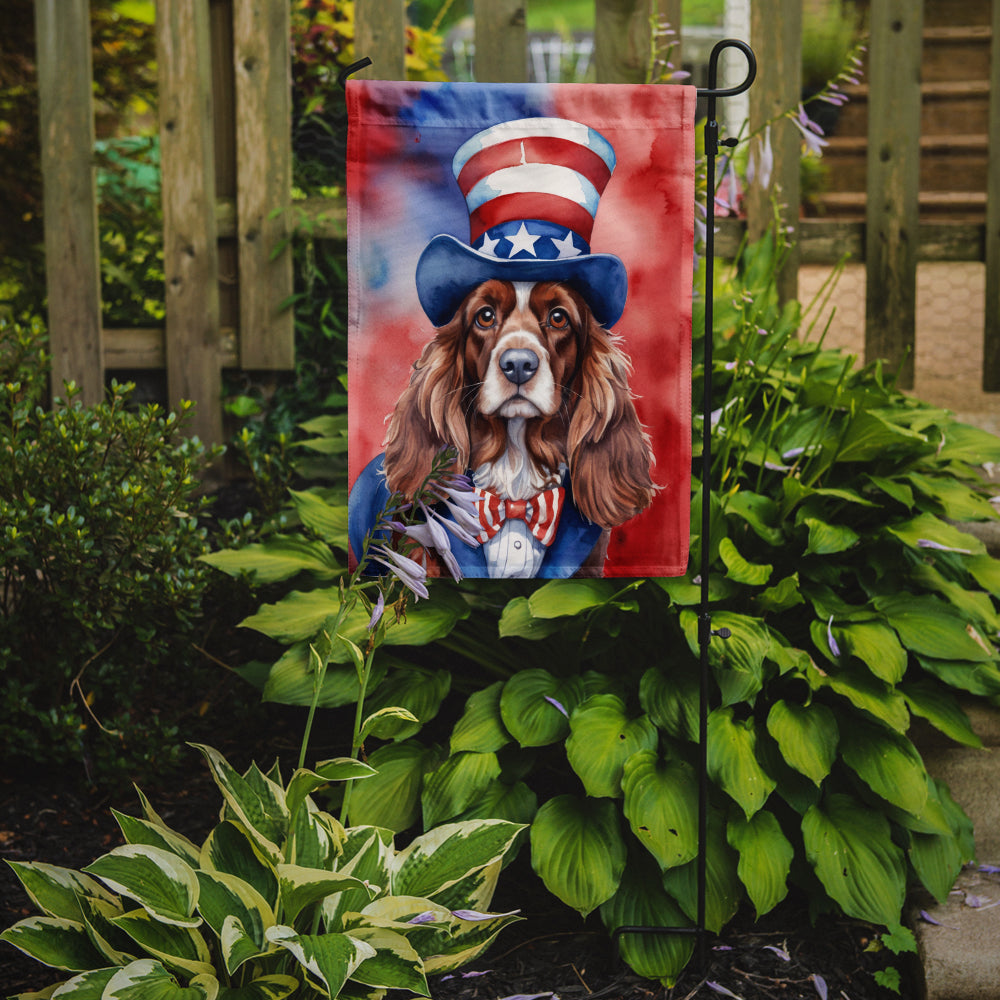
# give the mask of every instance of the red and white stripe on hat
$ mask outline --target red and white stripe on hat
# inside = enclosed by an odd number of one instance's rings
[[[479,239],[487,231],[510,221],[533,219],[548,221],[572,231],[589,245],[597,205],[615,165],[615,154],[608,140],[584,124],[556,118],[528,118],[500,123],[473,136],[458,149],[453,161],[453,170],[470,215],[471,243]]]

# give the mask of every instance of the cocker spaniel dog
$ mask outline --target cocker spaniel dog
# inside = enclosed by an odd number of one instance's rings
[[[506,522],[496,526],[481,514],[489,576],[534,576],[551,540],[529,531],[532,506],[541,507],[567,483],[569,501],[584,521],[603,529],[589,562],[584,560],[582,573],[600,571],[609,531],[648,507],[656,489],[651,476],[652,451],[634,406],[628,382],[631,364],[612,333],[597,323],[584,297],[570,285],[554,281],[525,282],[489,279],[469,292],[453,317],[425,347],[389,420],[385,444],[384,468],[388,489],[410,495],[420,486],[443,447],[457,449],[456,471],[469,471],[480,494],[509,507]],[[528,517],[518,508],[517,501],[529,504]],[[546,519],[545,511],[535,510],[535,521]]]

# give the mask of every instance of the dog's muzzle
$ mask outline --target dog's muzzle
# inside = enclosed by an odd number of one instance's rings
[[[499,366],[505,378],[515,385],[519,386],[525,384],[533,378],[539,367],[539,358],[534,351],[524,348],[514,348],[504,351],[499,360]]]

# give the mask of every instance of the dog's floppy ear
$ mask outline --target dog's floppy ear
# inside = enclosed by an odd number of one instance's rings
[[[652,500],[657,488],[651,478],[652,454],[648,438],[637,416],[628,383],[630,364],[627,358],[615,345],[612,335],[591,319],[581,365],[574,384],[576,401],[570,422],[567,447],[574,502],[583,516],[606,529],[620,525],[646,508]]]
[[[388,488],[411,497],[430,472],[435,457],[447,446],[457,449],[456,469],[463,472],[469,456],[469,433],[463,413],[464,372],[463,368],[461,315],[457,315],[448,325],[439,329],[434,339],[426,345],[419,360],[415,363],[409,384],[400,397],[391,416],[386,434],[384,465]]]

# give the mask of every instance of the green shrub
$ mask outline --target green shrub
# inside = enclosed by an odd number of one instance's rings
[[[901,910],[908,884],[921,883],[940,900],[974,850],[970,822],[943,785],[928,776],[908,732],[918,716],[961,744],[979,746],[957,696],[1000,696],[1000,562],[953,522],[995,518],[976,465],[1000,459],[1000,441],[896,390],[877,362],[858,369],[851,358],[811,340],[798,303],[779,307],[773,282],[782,251],[768,239],[748,248],[716,290],[710,538],[701,539],[701,414],[696,414],[691,570],[686,578],[442,584],[393,631],[393,656],[368,689],[368,703],[401,706],[417,718],[366,749],[379,774],[355,789],[351,820],[400,829],[485,817],[531,822],[532,863],[552,893],[583,914],[598,910],[609,929],[636,924],[689,925],[696,917],[700,547],[710,545],[712,625],[732,635],[711,640],[708,736],[709,808],[707,927],[717,932],[744,903],[765,914],[795,887],[808,895],[815,913],[831,909],[889,928],[902,939]],[[228,570],[255,569],[262,581],[288,580],[290,592],[245,622],[289,646],[276,665],[248,670],[270,700],[305,705],[314,694],[307,650],[336,597],[343,510],[317,508],[310,493],[293,498],[309,541],[290,530],[234,556]],[[622,953],[638,973],[670,982],[692,953],[690,937],[623,937]],[[422,742],[419,730],[436,716],[450,690],[472,692],[449,735]],[[358,688],[347,656],[326,674],[320,704],[350,704]],[[700,383],[700,348],[696,340],[695,383]]]
[[[207,574],[197,558],[207,549],[206,533],[197,520],[205,502],[193,499],[208,455],[202,443],[185,435],[186,403],[177,416],[153,406],[129,408],[130,386],[113,384],[105,402],[83,407],[72,384],[51,409],[43,408],[45,366],[40,325],[0,324],[0,587],[0,670],[3,674],[0,738],[5,758],[61,764],[82,758],[94,774],[126,768],[130,762],[176,752],[176,734],[166,713],[158,714],[157,695],[191,663],[188,640],[197,622]]]
[[[221,818],[201,846],[166,826],[142,795],[143,819],[115,813],[126,842],[79,872],[43,863],[10,863],[40,913],[6,929],[0,938],[49,966],[72,975],[57,992],[68,997],[175,997],[232,1000],[331,997],[380,999],[391,988],[428,997],[427,974],[451,971],[477,957],[517,913],[487,913],[503,860],[522,828],[505,822],[451,824],[398,849],[389,830],[360,826],[347,829],[314,803],[310,795],[329,783],[370,778],[373,769],[355,759],[339,758],[296,770],[285,786],[276,766],[265,774],[255,765],[241,775],[215,750],[201,746],[225,803]]]

